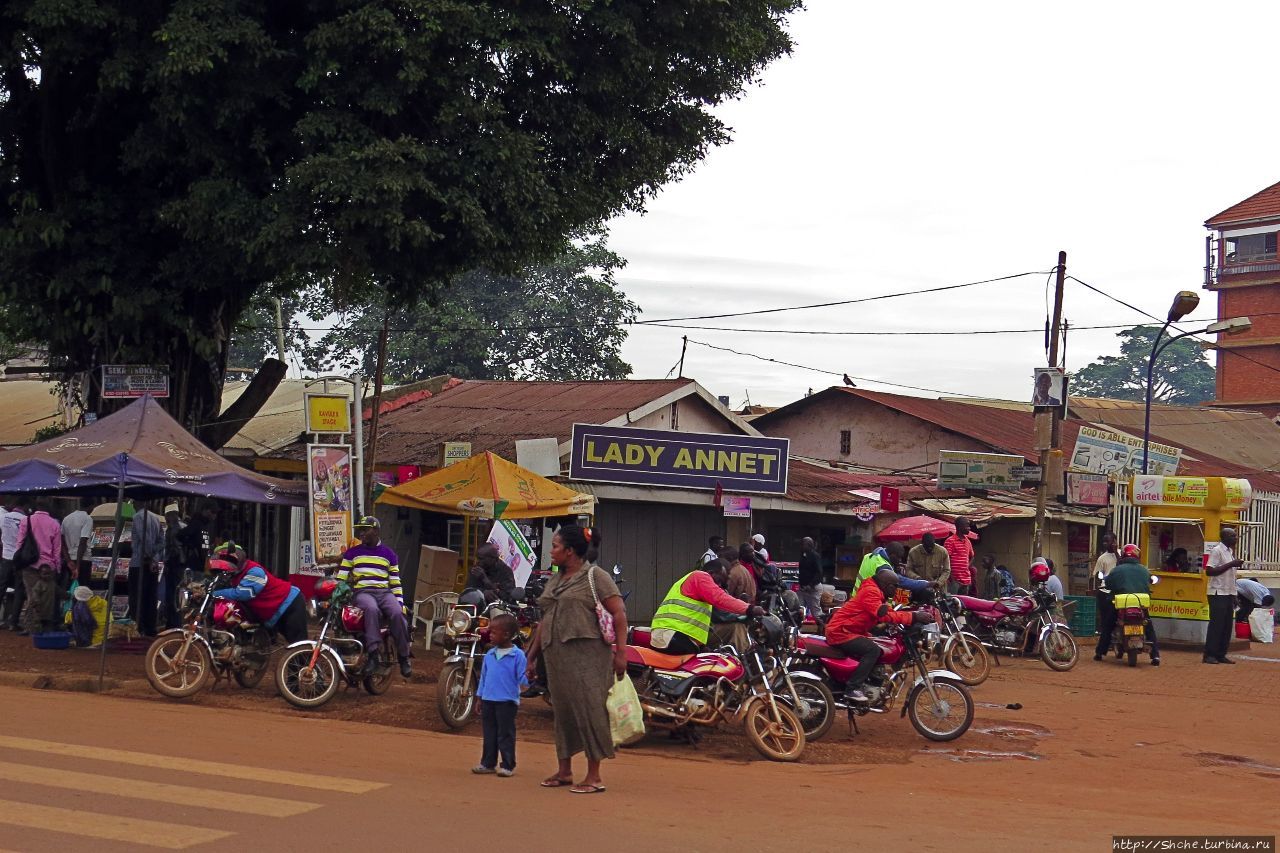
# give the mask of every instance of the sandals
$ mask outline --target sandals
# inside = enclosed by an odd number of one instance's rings
[[[553,788],[573,786],[573,778],[566,779],[557,775],[554,775],[540,782],[540,787]]]
[[[577,794],[586,794],[603,793],[608,789],[602,784],[583,784],[574,786],[570,789],[570,793]]]

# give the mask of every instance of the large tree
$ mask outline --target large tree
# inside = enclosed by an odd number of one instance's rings
[[[1117,334],[1122,340],[1120,356],[1103,356],[1073,375],[1069,392],[1078,395],[1140,401],[1145,400],[1146,374],[1153,343],[1160,327],[1143,325],[1124,330]],[[1193,405],[1215,398],[1215,371],[1197,342],[1184,337],[1167,345],[1161,352],[1153,376],[1153,400],[1173,405]]]
[[[494,2],[455,0],[307,0],[273,3],[238,0],[0,0],[0,298],[12,308],[11,337],[48,342],[51,355],[67,375],[110,362],[164,363],[174,371],[174,413],[191,425],[216,417],[233,325],[256,292],[319,286],[340,305],[361,304],[370,292],[385,293],[392,308],[424,294],[434,300],[450,279],[480,266],[505,275],[560,251],[566,239],[626,209],[638,209],[659,187],[688,171],[729,133],[710,108],[741,93],[769,62],[791,49],[783,24],[801,0]]]
[[[624,379],[632,369],[619,356],[627,325],[634,320],[639,309],[618,289],[614,274],[625,262],[605,246],[603,239],[569,247],[549,263],[530,266],[517,275],[502,275],[483,269],[466,273],[454,279],[446,295],[435,304],[420,303],[391,311],[384,318],[389,328],[385,372],[387,382],[401,383],[443,374],[478,379]],[[341,312],[333,329],[304,354],[304,366],[315,371],[358,368],[368,377],[375,371],[377,345],[385,314],[376,301]]]

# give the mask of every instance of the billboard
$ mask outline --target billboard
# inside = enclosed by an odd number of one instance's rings
[[[781,438],[680,432],[661,430],[574,424],[570,460],[570,478],[577,480],[679,488],[714,490],[719,486],[725,491],[773,494],[785,494],[787,485],[789,440]]]
[[[1068,465],[1072,470],[1098,474],[1123,474],[1140,473],[1142,469],[1142,438],[1090,427],[1081,427]],[[1158,475],[1174,475],[1180,462],[1181,449],[1153,442],[1149,445],[1151,458],[1147,473]]]
[[[148,365],[102,365],[102,399],[122,399],[139,398],[147,394],[157,398],[167,398],[169,394],[169,379],[168,372],[160,367]]]
[[[1014,472],[1014,468],[1022,468],[1025,463],[1023,456],[972,452],[939,451],[938,487],[946,488],[1001,490],[1018,490],[1022,482]]]
[[[338,563],[351,541],[352,525],[351,508],[353,476],[350,445],[329,445],[309,444],[307,448],[309,509],[314,558],[317,565],[333,565]]]

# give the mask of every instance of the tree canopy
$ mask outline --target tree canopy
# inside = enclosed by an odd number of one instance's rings
[[[390,311],[385,377],[389,383],[403,383],[442,374],[479,379],[614,379],[627,377],[632,369],[619,356],[627,327],[639,310],[617,287],[614,274],[625,263],[598,238],[579,246],[571,246],[549,263],[530,266],[517,275],[501,275],[482,269],[459,275],[436,305],[423,303]],[[359,369],[367,377],[375,371],[377,343],[384,316],[377,300],[341,312],[334,327],[314,345],[301,348],[303,366],[314,371]]]
[[[1146,374],[1150,352],[1161,327],[1142,325],[1118,332],[1122,342],[1120,356],[1103,356],[1073,375],[1070,388],[1071,394],[1139,401],[1145,400]],[[1153,399],[1162,403],[1174,405],[1195,405],[1215,397],[1215,371],[1197,342],[1184,338],[1167,345],[1160,354],[1154,374]]]
[[[322,0],[253,4],[219,0],[157,4],[102,0],[0,0],[0,291],[13,339],[47,342],[52,359],[67,376],[114,361],[162,364],[173,370],[173,413],[192,426],[216,416],[233,325],[257,292],[287,294],[317,285],[339,305],[361,304],[371,292],[385,293],[392,309],[422,297],[436,302],[447,281],[482,266],[504,276],[560,252],[566,239],[644,201],[730,137],[710,108],[739,94],[792,45],[783,25],[801,0],[654,3],[650,0],[512,4],[459,0]]]

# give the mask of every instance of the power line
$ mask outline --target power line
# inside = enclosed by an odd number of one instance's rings
[[[1015,279],[1027,276],[1045,274],[1037,270],[965,283],[882,294],[867,297],[795,306],[786,306],[748,311],[634,321],[634,325],[651,325],[655,324],[727,318],[731,317],[750,316],[800,310],[831,307],[869,302],[894,298],[947,291]]]
[[[690,338],[688,342],[714,350],[726,352],[767,362],[829,375],[843,377],[850,374],[780,360],[748,352],[744,352],[695,340]],[[958,396],[979,399],[986,399],[979,395],[967,394],[962,392],[948,391],[871,378],[867,377],[850,375],[850,378],[865,382],[922,391],[950,396]]]

